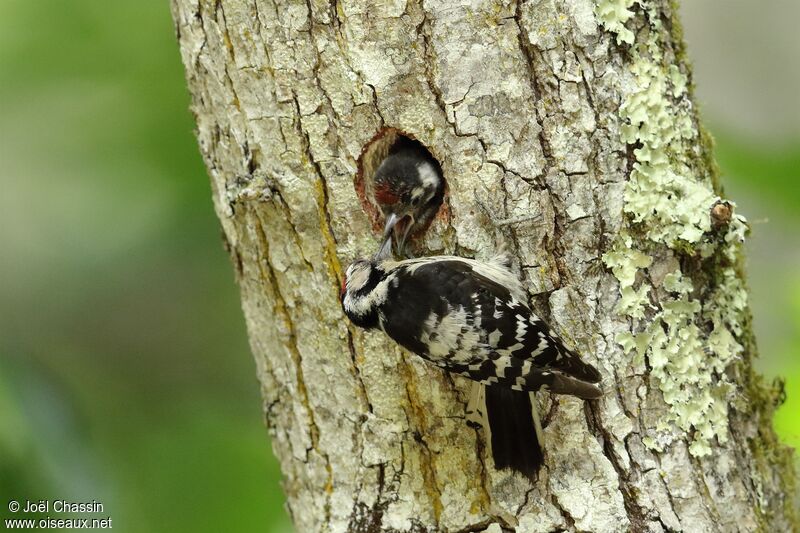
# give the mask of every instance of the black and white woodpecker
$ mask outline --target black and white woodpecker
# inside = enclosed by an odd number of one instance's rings
[[[402,136],[394,145],[376,170],[372,182],[372,193],[375,201],[385,217],[384,238],[393,234],[399,256],[404,254],[405,245],[409,237],[429,224],[437,212],[443,200],[444,192],[444,183],[438,162],[419,144]]]
[[[515,275],[510,271],[507,259],[499,258],[485,262],[453,256],[440,256],[396,261],[391,259],[391,235],[374,258],[355,261],[347,268],[341,294],[344,312],[355,325],[368,329],[380,329],[401,346],[449,372],[459,374],[486,386],[486,405],[492,455],[497,469],[511,468],[533,479],[542,461],[541,437],[537,432],[529,393],[542,390],[589,399],[602,397],[599,372],[566,346],[528,307],[524,289]]]

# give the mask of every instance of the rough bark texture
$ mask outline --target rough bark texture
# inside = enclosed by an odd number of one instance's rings
[[[726,531],[790,531],[796,521],[791,453],[776,440],[770,422],[781,388],[762,384],[750,367],[755,351],[739,265],[745,222],[726,205],[710,210],[721,194],[708,140],[697,120],[675,7],[667,1],[631,0],[448,1],[173,0],[173,12],[195,113],[200,147],[211,177],[214,200],[236,271],[274,450],[281,463],[288,508],[298,531]],[[437,219],[418,246],[420,253],[451,253],[485,258],[503,244],[511,248],[534,309],[603,372],[606,398],[588,405],[572,398],[541,398],[548,443],[545,466],[537,484],[492,469],[481,433],[464,425],[466,381],[447,375],[398,349],[379,333],[363,333],[347,324],[338,301],[343,264],[376,248],[376,234],[354,188],[358,159],[366,144],[384,127],[395,127],[422,141],[441,162],[448,185],[446,213]]]

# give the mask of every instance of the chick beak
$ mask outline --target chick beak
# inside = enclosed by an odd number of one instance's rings
[[[393,234],[397,245],[397,251],[400,256],[404,255],[404,249],[406,241],[410,235],[412,227],[414,226],[414,220],[413,216],[408,214],[400,216],[393,213],[386,220],[383,233],[383,241],[381,251],[386,245],[387,241],[390,242]]]
[[[404,256],[405,254],[404,250],[405,244],[411,232],[411,230],[415,223],[414,217],[410,215],[406,215],[397,226],[396,229],[398,233],[397,251],[400,256]]]

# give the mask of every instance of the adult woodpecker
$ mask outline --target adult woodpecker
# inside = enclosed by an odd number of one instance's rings
[[[533,479],[542,461],[541,436],[537,434],[529,393],[542,390],[589,399],[602,397],[599,372],[566,346],[527,305],[524,288],[501,258],[485,262],[453,256],[441,256],[397,261],[389,259],[392,238],[388,238],[374,258],[354,261],[346,270],[341,296],[343,311],[355,325],[368,329],[380,329],[400,345],[443,369],[486,385],[486,405],[492,455],[497,469],[512,468]]]
[[[371,190],[375,201],[385,217],[384,237],[394,235],[399,255],[403,255],[407,239],[419,230],[425,227],[434,217],[443,201],[444,185],[439,165],[421,145],[402,136],[393,146],[386,157],[377,168],[372,179]]]

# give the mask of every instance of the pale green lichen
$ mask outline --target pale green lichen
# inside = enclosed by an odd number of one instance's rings
[[[744,352],[740,341],[747,294],[734,268],[746,227],[743,217],[735,216],[724,230],[724,238],[713,235],[709,210],[718,199],[710,176],[696,175],[692,170],[690,150],[697,137],[687,93],[687,80],[678,65],[666,65],[659,44],[662,29],[658,12],[642,0],[650,27],[648,42],[631,48],[634,89],[629,92],[621,106],[622,138],[626,143],[639,145],[634,151],[636,159],[625,192],[624,210],[632,224],[628,232],[624,232],[602,259],[620,282],[620,298],[616,311],[625,316],[641,320],[648,306],[655,311],[642,331],[620,333],[616,339],[626,353],[635,352],[635,364],[649,363],[651,380],[660,390],[670,413],[643,439],[647,446],[661,450],[676,438],[689,437],[691,454],[703,457],[711,452],[710,441],[715,438],[722,443],[728,439],[728,404],[736,388],[723,374],[729,363]],[[711,275],[714,286],[697,288],[679,269],[667,274],[661,283],[660,301],[655,306],[649,301],[653,288],[644,275],[636,288],[637,272],[650,267],[652,260],[647,251],[664,245],[679,252],[689,253],[709,261],[709,265],[723,264]],[[622,42],[633,44],[633,34],[623,25],[633,15],[629,10],[633,1],[602,1],[596,8],[597,18]]]
[[[636,272],[640,269],[649,267],[652,262],[652,258],[632,248],[633,241],[629,235],[623,234],[613,248],[602,257],[605,263],[612,271],[619,281],[621,297],[617,305],[616,311],[621,314],[629,315],[635,318],[642,318],[644,314],[644,308],[649,302],[648,296],[650,289],[649,285],[643,284],[637,289],[633,288],[636,276]]]
[[[733,387],[720,376],[730,360],[741,353],[742,348],[726,325],[736,320],[741,313],[720,303],[716,292],[730,290],[741,295],[737,289],[724,283],[703,301],[689,297],[694,290],[692,282],[676,271],[665,276],[663,287],[674,295],[661,303],[660,310],[644,331],[635,335],[627,332],[619,335],[617,341],[627,350],[636,350],[638,362],[646,355],[651,368],[651,376],[656,380],[665,401],[671,407],[670,416],[660,424],[655,433],[645,438],[645,443],[652,448],[662,449],[674,439],[673,426],[685,432],[695,431],[690,450],[694,455],[701,456],[710,453],[709,441],[715,437],[721,442],[727,441],[728,400]],[[698,326],[698,321],[714,320],[714,329],[709,335]],[[740,282],[735,276],[731,281]]]
[[[595,12],[598,18],[605,28],[616,35],[616,39],[618,44],[622,43],[633,44],[634,40],[634,35],[632,31],[626,28],[624,24],[634,15],[630,8],[635,0],[601,0],[596,6]]]
[[[647,236],[650,240],[671,245],[679,240],[696,244],[710,228],[709,208],[717,199],[708,180],[693,176],[686,163],[681,160],[685,150],[684,141],[693,139],[695,134],[690,113],[670,100],[668,96],[681,97],[685,95],[686,86],[685,79],[673,65],[665,69],[660,63],[660,55],[653,57],[654,51],[635,59],[632,70],[636,78],[637,89],[623,104],[620,110],[624,125],[621,133],[626,143],[642,145],[634,151],[636,159],[625,193],[625,211],[631,215],[634,222],[646,222]],[[652,32],[653,40],[658,33]]]

